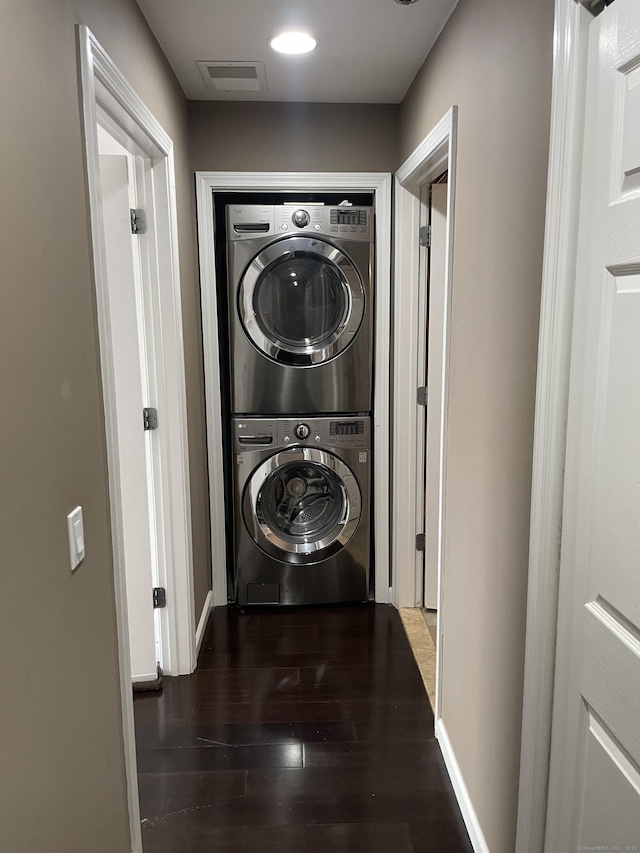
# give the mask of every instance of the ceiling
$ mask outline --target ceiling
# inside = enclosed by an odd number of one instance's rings
[[[236,100],[371,103],[397,103],[401,101],[414,77],[459,0],[420,0],[411,5],[401,5],[393,0],[179,0],[138,0],[139,5],[178,78],[187,97],[194,100]],[[197,61],[264,63],[266,91],[215,91],[206,81]],[[269,38],[285,29],[305,30],[320,38],[320,44],[313,53],[302,56],[286,56],[275,53],[268,45]]]

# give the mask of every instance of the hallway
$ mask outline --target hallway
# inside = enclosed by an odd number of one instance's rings
[[[166,679],[163,692],[139,695],[135,701],[141,809],[145,853],[200,853],[217,850],[275,853],[471,853],[471,848],[433,731],[433,715],[397,610],[385,605],[303,608],[245,613],[229,608],[213,609],[194,675]]]

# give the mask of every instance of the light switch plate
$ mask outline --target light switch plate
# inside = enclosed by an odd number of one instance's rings
[[[78,505],[67,517],[67,522],[71,570],[75,571],[79,564],[84,558],[85,554],[84,533],[82,507]]]

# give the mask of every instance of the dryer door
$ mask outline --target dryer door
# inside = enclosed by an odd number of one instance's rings
[[[244,271],[238,288],[238,310],[243,327],[253,344],[268,357],[280,364],[303,367],[313,366],[329,361],[345,350],[355,338],[362,322],[365,308],[365,293],[361,278],[352,261],[336,247],[320,239],[300,235],[276,241],[260,251]]]
[[[314,563],[329,558],[345,547],[356,532],[362,512],[361,493],[355,477],[349,467],[332,453],[315,448],[295,447],[273,455],[255,469],[246,485],[243,500],[244,521],[250,534],[258,546],[269,555],[284,562],[297,563]]]

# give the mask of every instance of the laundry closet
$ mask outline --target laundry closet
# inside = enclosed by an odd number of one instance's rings
[[[372,194],[298,192],[214,193],[213,217],[223,461],[228,601],[242,605],[284,605],[366,601],[373,591],[371,503],[373,452],[371,421],[373,385],[375,219]]]

